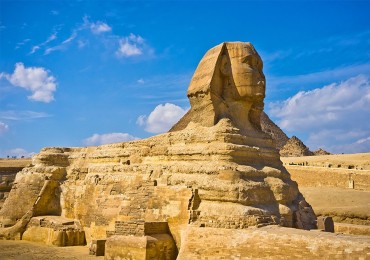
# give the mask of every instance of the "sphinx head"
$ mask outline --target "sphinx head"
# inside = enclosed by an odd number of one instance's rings
[[[264,101],[265,93],[265,77],[262,71],[263,65],[261,58],[250,43],[226,43],[226,48],[227,54],[223,54],[223,59],[229,59],[231,64],[231,70],[229,71],[229,75],[232,79],[232,82],[236,89],[235,99],[256,100]],[[228,53],[228,57],[226,56]]]
[[[212,126],[216,124],[223,118],[229,118],[237,128],[238,127],[243,133],[261,131],[260,120],[260,115],[263,110],[263,100],[265,96],[265,77],[262,71],[263,64],[260,57],[254,48],[251,43],[237,42],[227,42],[216,46],[208,51],[201,60],[197,68],[189,85],[188,91],[188,95],[191,105],[191,109],[170,131],[180,130],[186,127],[188,123],[192,121],[200,124],[204,126]]]

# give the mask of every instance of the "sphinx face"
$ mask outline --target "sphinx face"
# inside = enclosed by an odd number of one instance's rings
[[[236,89],[241,99],[263,99],[265,96],[265,77],[262,71],[263,64],[261,58],[251,46],[247,44],[231,44],[227,46],[227,48],[229,54],[231,65],[232,74]]]

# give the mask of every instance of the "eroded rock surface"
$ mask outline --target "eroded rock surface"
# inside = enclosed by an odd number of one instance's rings
[[[263,131],[271,136],[271,138],[275,141],[276,149],[281,150],[288,141],[289,137],[281,130],[279,126],[274,123],[264,111],[261,115],[261,125],[262,131]]]
[[[261,130],[260,120],[265,92],[265,80],[262,70],[261,58],[250,43],[233,42],[220,44],[207,52],[198,66],[190,83],[188,91],[191,107],[188,113],[167,133],[142,140],[93,147],[73,148],[45,148],[33,158],[33,166],[24,169],[18,173],[11,191],[0,212],[1,236],[9,238],[19,237],[32,226],[31,217],[50,215],[78,220],[85,233],[87,243],[97,239],[106,239],[111,252],[115,252],[115,241],[125,241],[131,245],[142,241],[160,248],[173,238],[178,248],[181,248],[181,234],[188,226],[236,229],[274,224],[289,227],[311,229],[316,227],[316,217],[311,207],[304,199],[297,186],[281,163],[278,152],[270,136]],[[141,237],[136,242],[119,236]]]

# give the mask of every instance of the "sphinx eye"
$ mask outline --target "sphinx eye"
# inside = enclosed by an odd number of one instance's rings
[[[251,66],[253,65],[253,63],[252,56],[247,56],[243,58],[242,63],[245,63]]]

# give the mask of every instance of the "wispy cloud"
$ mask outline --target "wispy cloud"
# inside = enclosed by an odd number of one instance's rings
[[[325,146],[329,147],[337,152],[350,152],[349,144],[356,143],[358,149],[363,142],[365,144],[366,139],[370,134],[370,91],[369,76],[360,75],[339,83],[333,83],[329,85],[309,91],[302,91],[284,101],[270,104],[269,114],[278,119],[278,125],[283,129],[292,132],[297,132],[308,133],[308,137],[307,143],[311,149]],[[339,148],[347,150],[338,151]]]
[[[142,84],[146,83],[145,82],[144,79],[140,78],[142,79],[138,79],[137,82],[137,83]]]
[[[73,31],[71,35],[66,39],[64,40],[59,44],[55,46],[45,49],[44,55],[47,55],[55,51],[61,50],[65,50],[70,43],[77,37],[77,31]]]
[[[77,45],[78,43],[78,48],[81,49],[85,47],[87,44],[88,46],[88,41],[86,40],[78,40]]]
[[[134,90],[129,93],[131,97],[136,99],[141,100],[147,104],[172,103],[181,103],[182,106],[188,106],[188,99],[186,96],[186,90],[192,76],[192,72],[187,72],[187,73],[159,75],[147,78],[142,81],[140,79],[124,87]],[[153,89],[156,89],[155,93],[153,93]]]
[[[53,16],[59,15],[59,11],[55,10],[51,10],[50,13],[50,14],[55,15]]]
[[[53,40],[57,39],[57,32],[55,32],[51,34],[47,39],[47,40],[39,44],[32,47],[30,54],[34,54],[37,51],[42,47],[46,45],[52,41],[55,41]]]
[[[60,32],[60,28],[55,27],[52,34],[43,42],[37,45],[33,45],[29,54],[34,54],[38,52],[43,52],[44,55],[48,55],[56,51],[63,51],[67,50],[72,46],[77,46],[79,50],[84,48],[88,45],[93,45],[96,47],[104,48],[114,56],[118,58],[137,57],[141,57],[146,59],[154,57],[154,50],[142,36],[131,33],[126,36],[117,35],[112,33],[112,27],[107,22],[99,21],[92,21],[87,15],[82,18],[83,22],[75,25],[71,30],[71,34],[59,42],[55,40],[63,37],[57,37],[57,33]]]
[[[316,83],[324,81],[335,81],[340,80],[344,78],[348,78],[360,74],[370,75],[370,63],[363,63],[365,64],[360,64],[345,66],[313,73],[297,75],[287,76],[272,76],[268,78],[268,83],[270,87],[275,87],[281,85],[299,85],[303,83],[305,84]]]
[[[88,17],[84,15],[83,19],[83,23],[74,27],[70,36],[58,44],[56,45],[47,47],[44,52],[44,55],[48,55],[56,51],[60,51],[67,50],[71,46],[73,42],[77,41],[77,47],[80,49],[84,48],[88,44],[88,40],[82,39],[79,35],[81,31],[88,31],[95,35],[104,35],[104,34],[112,31],[112,28],[108,24],[101,21],[95,21],[97,22],[90,21]],[[115,36],[106,39],[113,40],[117,40],[118,37],[113,37]],[[42,46],[34,46],[38,49]],[[105,37],[99,38],[101,41]]]
[[[0,134],[7,132],[9,130],[9,126],[6,124],[0,121]]]
[[[63,41],[62,44],[66,44],[72,41],[77,37],[77,33],[75,32],[73,32],[70,37]]]
[[[20,48],[28,42],[31,40],[28,38],[26,39],[25,39],[22,41],[16,44],[16,45],[15,49],[19,49]]]
[[[18,121],[36,119],[49,117],[53,116],[44,112],[28,111],[21,111],[9,110],[7,111],[0,111],[0,118],[6,120],[11,120]]]
[[[354,47],[363,46],[367,49],[368,44],[370,36],[370,31],[363,31],[350,34],[339,35],[333,36],[326,38],[317,40],[313,40],[308,44],[312,47],[307,49],[307,44],[288,49],[276,50],[273,52],[259,51],[262,57],[264,62],[268,65],[276,61],[278,62],[282,60],[287,58],[292,59],[298,59],[311,56],[317,55],[321,56],[326,53],[339,52],[347,52],[352,50],[352,53],[358,52],[357,48],[353,48],[349,49],[349,47]],[[365,55],[361,51],[360,55]]]
[[[169,103],[161,104],[154,108],[154,109],[148,116],[142,115],[138,117],[136,123],[140,126],[144,127],[145,131],[152,133],[162,133],[168,131],[187,111],[187,109],[184,109],[176,105]]]
[[[140,139],[127,133],[108,133],[106,134],[94,134],[90,137],[87,138],[82,141],[86,145],[99,145],[113,143],[130,141]]]
[[[54,100],[53,93],[56,91],[57,85],[55,77],[51,75],[49,71],[42,67],[25,67],[23,63],[19,62],[21,63],[16,63],[14,72],[11,74],[1,73],[0,77],[4,77],[14,86],[20,87],[32,92],[32,95],[27,97],[31,100],[48,103]]]

